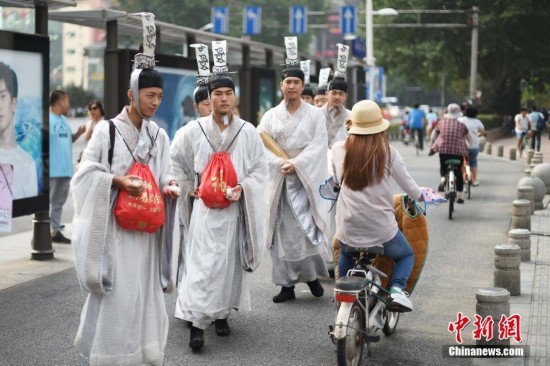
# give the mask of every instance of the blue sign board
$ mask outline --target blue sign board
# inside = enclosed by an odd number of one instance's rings
[[[360,37],[356,38],[352,40],[351,48],[351,52],[352,56],[356,57],[361,59],[366,57],[366,40]]]
[[[355,6],[342,6],[340,10],[340,30],[342,34],[351,34],[356,33],[356,22],[357,16],[356,18],[357,12]]]
[[[366,91],[366,99],[373,100],[380,103],[385,96],[385,82],[384,67],[375,67],[373,68],[369,67],[365,67],[366,77],[366,81],[365,85]],[[371,76],[370,73],[373,72],[374,74],[372,79],[373,85],[372,92],[373,90],[373,95],[369,94]]]
[[[290,33],[295,34],[303,34],[307,32],[307,23],[308,11],[307,7],[303,6],[290,6],[290,17],[289,21],[290,29]]]
[[[243,10],[243,33],[246,35],[255,35],[261,33],[261,6],[245,6]]]
[[[224,34],[228,33],[229,14],[228,7],[213,7],[211,13],[211,22],[213,25],[212,32],[219,34]]]

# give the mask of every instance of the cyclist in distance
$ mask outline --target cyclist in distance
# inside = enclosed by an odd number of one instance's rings
[[[529,130],[532,129],[532,122],[528,115],[528,111],[527,108],[521,108],[520,113],[516,115],[514,119],[515,125],[515,130],[517,141],[517,149],[521,158],[523,147],[522,149],[523,140],[528,133]]]
[[[458,118],[460,122],[464,123],[470,132],[471,143],[468,150],[468,164],[471,170],[471,177],[473,186],[478,186],[479,184],[477,177],[478,171],[478,166],[477,157],[479,153],[479,142],[478,137],[486,135],[485,129],[483,124],[480,120],[476,118],[478,113],[476,107],[472,106],[468,106],[465,111],[465,117]]]
[[[382,117],[380,109],[374,101],[364,100],[354,105],[346,124],[349,128],[349,136],[344,140],[335,143],[332,148],[333,154],[332,162],[335,179],[341,187],[336,206],[336,236],[340,242],[341,250],[338,263],[340,277],[344,277],[355,264],[351,255],[347,253],[347,247],[366,248],[383,246],[385,256],[394,260],[390,291],[391,299],[386,306],[391,311],[411,311],[414,305],[403,291],[414,264],[414,256],[410,245],[398,227],[394,214],[393,195],[390,183],[392,177],[410,197],[417,200],[422,200],[422,192],[409,173],[399,152],[389,144],[385,131],[390,123]]]
[[[452,159],[463,161],[464,157],[468,155],[468,148],[466,140],[471,138],[469,136],[469,131],[465,124],[458,121],[458,118],[462,117],[461,109],[458,104],[453,103],[448,105],[446,114],[443,121],[439,123],[432,133],[432,146],[429,155],[433,155],[435,152],[439,152],[440,168],[440,183],[437,190],[443,193],[445,184],[445,178],[447,166],[445,162]],[[464,195],[463,188],[464,180],[459,166],[456,172],[456,185],[458,193],[457,203],[464,204]]]

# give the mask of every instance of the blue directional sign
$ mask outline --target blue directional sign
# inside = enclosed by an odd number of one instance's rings
[[[291,6],[289,14],[290,18],[289,19],[290,33],[295,34],[303,34],[307,32],[307,25],[308,11],[307,7],[303,6]]]
[[[224,34],[228,33],[229,14],[228,7],[212,7],[211,16],[211,22],[213,25],[212,32],[219,34]]]
[[[366,40],[360,37],[358,37],[352,40],[351,49],[351,53],[353,56],[361,59],[366,57]]]
[[[357,17],[356,16],[357,12],[355,6],[342,6],[340,10],[340,30],[342,34],[352,34],[356,32],[356,21]]]
[[[246,35],[255,35],[261,33],[261,6],[245,6],[243,10],[243,33]]]

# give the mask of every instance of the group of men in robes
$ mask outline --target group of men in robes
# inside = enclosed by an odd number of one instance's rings
[[[179,222],[179,251],[176,317],[186,320],[190,329],[189,346],[196,351],[204,347],[204,330],[213,323],[218,336],[228,336],[231,332],[228,321],[234,310],[250,309],[247,278],[260,264],[266,249],[270,249],[273,263],[272,276],[274,284],[282,288],[272,301],[279,303],[295,298],[294,286],[301,282],[307,283],[313,295],[320,298],[324,291],[318,277],[327,277],[327,248],[331,240],[329,206],[318,194],[318,186],[328,175],[327,151],[341,131],[334,125],[344,120],[333,109],[346,113],[337,98],[330,103],[330,91],[342,89],[345,83],[328,86],[329,107],[321,109],[300,100],[304,84],[304,72],[293,65],[283,70],[280,87],[284,97],[281,103],[265,113],[257,129],[233,113],[235,105],[235,85],[228,73],[225,41],[215,41],[211,47],[215,56],[213,74],[195,90],[195,103],[201,117],[189,122],[178,131],[171,146],[167,134],[151,120],[162,100],[162,78],[154,68],[154,54],[146,47],[143,55],[149,62],[133,71],[128,92],[129,104],[112,121],[115,127],[114,138],[110,123],[100,123],[87,146],[71,184],[75,204],[74,239],[77,274],[80,284],[89,294],[83,309],[75,346],[81,364],[163,364],[168,332],[168,322],[163,293],[173,288],[170,269],[175,224]],[[129,167],[136,161],[149,166],[163,195],[166,209],[166,225],[153,234],[122,229],[116,222],[113,213],[118,191],[123,190],[138,196],[143,188],[135,184],[136,177],[125,175]],[[237,185],[225,186],[222,178],[215,182],[201,182],[211,157],[218,152],[227,152],[236,173]],[[208,183],[223,187],[229,205],[224,208],[208,207],[198,194],[199,185]],[[267,135],[284,151],[285,158],[266,148],[260,137],[261,132]],[[153,15],[145,12],[143,24]],[[174,207],[178,196],[179,210]]]

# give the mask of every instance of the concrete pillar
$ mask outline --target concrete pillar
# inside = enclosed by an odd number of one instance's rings
[[[527,152],[527,164],[531,164],[532,162],[532,161],[534,154],[534,150],[528,149]]]
[[[499,157],[503,157],[504,147],[502,144],[498,144],[500,145],[497,145],[497,156]]]
[[[525,199],[530,201],[531,203],[531,207],[530,214],[533,215],[534,213],[534,206],[535,208],[534,201],[534,191],[532,186],[519,186],[517,189],[517,198],[520,199]]]
[[[550,194],[550,163],[543,163],[541,162],[534,167],[531,173],[531,175],[540,178],[543,182],[546,188],[546,194]]]
[[[492,154],[492,146],[491,142],[486,142],[485,147],[485,153],[489,155]]]
[[[528,166],[525,170],[524,168],[524,175],[528,177],[532,176],[531,175],[531,170]]]
[[[528,177],[522,177],[517,183],[516,187],[525,186],[532,186],[534,195],[534,210],[540,210],[544,208],[543,201],[546,193],[546,189],[545,184],[539,177],[533,176]],[[532,176],[534,171],[531,171]]]
[[[530,261],[531,257],[531,231],[524,229],[513,229],[508,232],[508,245],[516,245],[520,247],[521,253],[521,261]]]
[[[484,288],[479,290],[476,294],[476,313],[484,319],[489,316],[493,319],[493,337],[490,341],[483,337],[476,341],[476,345],[510,345],[510,338],[506,339],[500,340],[498,336],[499,332],[498,323],[502,315],[509,317],[510,315],[510,307],[509,302],[510,294],[508,290],[501,288],[490,287],[492,288]]]
[[[534,158],[536,158],[540,159],[541,164],[543,161],[543,153],[539,151],[540,152],[535,152],[534,154]]]
[[[512,220],[511,227],[513,229],[524,229],[531,230],[531,221],[530,210],[531,204],[528,200],[522,199],[520,200],[513,200],[512,216]]]
[[[509,159],[512,160],[516,160],[516,150],[515,148],[511,148],[509,151]]]
[[[511,296],[517,296],[521,294],[521,275],[520,271],[521,257],[521,248],[517,245],[501,244],[494,247],[495,254],[494,263],[495,267],[494,272],[494,286],[504,288],[508,290]]]

